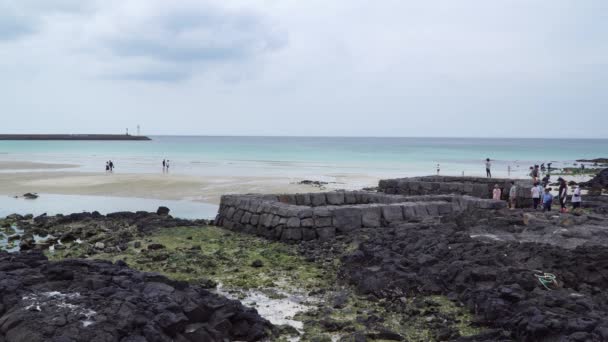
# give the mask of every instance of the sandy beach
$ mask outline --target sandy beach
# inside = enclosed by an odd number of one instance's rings
[[[218,177],[182,175],[176,174],[96,173],[53,171],[42,171],[38,172],[22,172],[0,173],[0,195],[19,196],[27,192],[73,195],[81,195],[131,197],[170,200],[186,200],[217,204],[222,194],[253,193],[315,192],[322,190],[317,186],[296,184],[303,179],[283,177],[246,177],[236,176]],[[378,179],[362,175],[335,175],[336,182],[325,186],[326,189],[356,189],[366,186],[376,186]]]
[[[220,198],[223,194],[248,193],[294,193],[341,189],[352,190],[377,186],[380,177],[371,175],[342,173],[325,174],[309,178],[280,176],[202,175],[190,175],[175,173],[162,173],[116,172],[112,173],[98,172],[86,172],[75,170],[80,165],[44,163],[24,161],[5,161],[0,164],[0,195],[9,196],[20,196],[27,192],[63,195],[80,195],[170,200],[183,200],[215,204],[219,204]],[[327,180],[329,177],[332,181],[322,187],[298,183],[306,179],[315,180]],[[582,182],[590,179],[589,175],[561,175],[568,181]],[[551,179],[554,183],[559,176],[555,175]]]
[[[52,170],[61,169],[76,168],[80,165],[70,164],[43,163],[38,162],[20,161],[2,161],[0,164],[0,170],[5,171],[28,170]]]

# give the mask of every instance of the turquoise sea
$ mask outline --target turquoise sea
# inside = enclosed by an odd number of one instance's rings
[[[296,177],[346,173],[385,176],[397,176],[425,175],[436,172],[436,165],[440,164],[441,174],[455,174],[480,175],[484,173],[484,158],[493,159],[495,175],[506,175],[507,166],[511,166],[515,175],[525,174],[528,167],[535,163],[552,162],[556,165],[570,164],[581,158],[608,157],[608,139],[517,139],[437,138],[357,138],[335,137],[225,137],[193,136],[152,136],[152,141],[0,141],[0,160],[12,160],[79,164],[79,171],[103,171],[105,161],[112,159],[120,172],[153,173],[158,172],[163,159],[170,159],[173,172],[198,175],[227,175],[260,176],[284,175]]]
[[[71,172],[104,172],[105,161],[112,160],[116,166],[116,173],[162,173],[162,159],[170,159],[171,173],[201,176],[276,176],[329,181],[342,175],[367,176],[377,178],[436,174],[438,163],[442,175],[485,175],[484,159],[492,158],[494,177],[507,176],[508,167],[512,169],[511,177],[526,177],[529,165],[552,162],[555,167],[572,166],[576,159],[608,157],[608,139],[492,139],[470,138],[358,138],[336,137],[226,137],[204,136],[151,136],[152,141],[0,141],[0,161],[23,161],[80,165],[78,168],[64,169]],[[36,211],[54,213],[78,211],[71,203],[89,203],[83,210],[154,210],[159,203],[152,200],[136,199],[118,199],[109,201],[102,198],[82,197],[79,202],[70,197],[46,197]],[[201,212],[190,203],[175,201],[172,205],[178,217],[197,217]],[[0,202],[0,216],[32,206],[4,197]],[[204,217],[212,217],[216,207],[206,207]],[[3,170],[2,172],[23,172],[32,170]]]

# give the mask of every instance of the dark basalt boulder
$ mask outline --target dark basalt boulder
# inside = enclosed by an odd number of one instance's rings
[[[165,216],[169,215],[170,209],[164,206],[160,206],[157,210],[157,215],[161,216]]]
[[[270,323],[259,316],[254,309],[246,308],[237,301],[230,300],[198,287],[182,282],[174,281],[157,274],[139,272],[128,268],[124,262],[111,263],[106,261],[70,260],[50,262],[40,253],[34,251],[14,255],[0,251],[0,341],[13,342],[72,341],[142,342],[197,341],[256,341],[268,338],[272,327]]]
[[[587,182],[580,183],[580,186],[586,188],[608,188],[608,168],[599,172],[594,178]]]

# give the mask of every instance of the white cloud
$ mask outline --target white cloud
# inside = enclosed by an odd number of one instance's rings
[[[552,136],[538,128],[543,123],[526,124],[530,118],[543,118],[563,134],[603,136],[608,119],[600,110],[607,107],[608,61],[608,23],[605,19],[607,1],[494,1],[454,0],[417,1],[387,0],[372,2],[365,0],[226,0],[112,0],[70,1],[0,0],[0,91],[10,95],[4,106],[20,115],[6,127],[14,129],[39,121],[41,129],[62,129],[45,117],[73,118],[80,127],[91,121],[91,129],[106,130],[135,121],[158,133],[211,134],[387,135]],[[570,118],[595,121],[588,133],[571,128]]]

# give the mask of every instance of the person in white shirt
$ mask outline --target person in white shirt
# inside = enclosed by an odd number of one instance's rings
[[[577,209],[581,207],[582,199],[581,194],[581,190],[577,183],[576,185],[575,183],[573,193],[571,200],[572,206],[573,209]]]
[[[542,192],[540,188],[538,187],[538,183],[534,183],[534,185],[531,189],[531,193],[533,201],[533,207],[535,210],[539,208],[538,207],[541,201]]]
[[[509,199],[510,209],[513,210],[516,208],[517,188],[514,181],[511,182],[511,187],[509,191]]]

